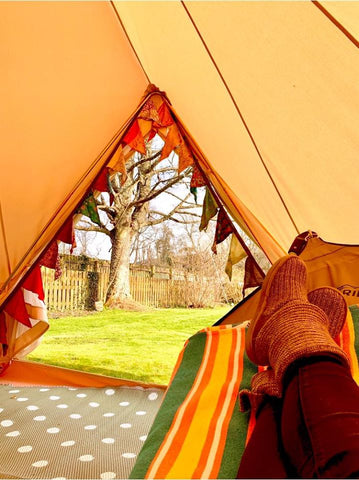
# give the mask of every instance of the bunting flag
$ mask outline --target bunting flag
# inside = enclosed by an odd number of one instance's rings
[[[31,328],[32,327],[26,307],[23,292],[21,288],[18,288],[12,296],[6,305],[4,311],[13,318],[27,327]]]
[[[245,269],[243,289],[243,297],[245,294],[245,289],[250,288],[256,287],[262,285],[264,278],[262,274],[258,269],[257,264],[252,256],[248,256],[245,263]]]
[[[158,124],[159,126],[161,123],[161,119],[152,99],[153,98],[149,98],[141,110],[138,116],[138,118],[140,118],[146,120],[150,120]]]
[[[0,343],[2,347],[2,355],[5,356],[7,352],[8,348],[7,331],[5,314],[4,312],[0,312]]]
[[[232,232],[233,234],[233,228],[231,223],[224,209],[221,206],[218,213],[217,220],[216,229],[214,242],[212,248],[213,253],[217,254],[217,245],[224,241]]]
[[[178,129],[176,125],[174,124],[168,128],[168,132],[166,137],[165,140],[165,144],[162,151],[161,155],[160,160],[162,160],[168,157],[173,150],[181,144],[182,140],[182,138]]]
[[[39,260],[39,265],[55,270],[55,280],[57,280],[62,274],[60,258],[58,252],[58,245],[57,240],[53,240],[47,249],[42,255]]]
[[[199,228],[199,231],[206,230],[210,220],[217,214],[218,205],[212,196],[210,191],[207,187],[204,199],[203,206],[201,221]]]
[[[175,152],[177,153],[179,158],[178,169],[178,173],[180,173],[188,167],[193,165],[194,163],[193,157],[190,151],[183,138],[181,138],[181,142],[179,146],[175,148]]]
[[[44,292],[42,279],[41,270],[40,266],[37,264],[31,271],[22,284],[22,287],[32,292],[37,294],[39,299],[43,302],[45,298],[45,294]]]
[[[206,181],[196,164],[194,164],[193,169],[190,185],[190,187],[194,188],[197,187],[202,187],[207,185]]]
[[[190,187],[190,192],[193,196],[196,204],[197,204],[197,202],[198,196],[197,198],[198,192],[197,187]]]
[[[133,149],[139,152],[139,153],[146,154],[146,149],[144,139],[143,137],[137,120],[135,120],[130,127],[123,139],[123,142],[128,145]]]
[[[72,253],[74,248],[76,248],[75,232],[74,231],[73,218],[71,215],[64,224],[63,226],[58,233],[56,237],[56,239],[63,242],[64,243],[71,245],[70,253]]]
[[[78,212],[83,215],[89,218],[94,223],[102,227],[102,224],[98,212],[96,200],[92,193],[85,200],[83,204],[81,206]]]
[[[235,234],[232,234],[229,253],[226,265],[225,270],[230,280],[232,279],[232,267],[243,259],[247,254],[243,248],[240,242]]]
[[[108,192],[109,190],[109,172],[108,168],[104,168],[100,173],[95,180],[92,185],[92,189],[101,192]]]
[[[165,102],[163,102],[158,109],[158,113],[160,121],[161,122],[159,122],[162,127],[167,127],[175,123],[168,108]]]
[[[125,182],[127,178],[126,161],[122,146],[121,144],[114,153],[110,161],[107,166],[108,167],[110,172],[108,173],[114,173],[118,172],[121,173],[121,184],[122,186]]]

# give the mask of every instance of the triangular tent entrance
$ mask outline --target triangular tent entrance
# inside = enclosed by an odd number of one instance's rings
[[[105,168],[120,171],[131,148],[141,151],[143,138],[161,130],[168,150],[177,148],[183,168],[191,163],[191,157],[229,214],[261,247],[272,262],[288,250],[295,236],[312,227],[329,241],[357,243],[356,186],[359,111],[358,2],[151,2],[4,2],[0,4],[2,78],[2,172],[0,179],[0,307],[19,321],[0,331],[3,355],[7,360],[42,334],[47,328],[36,262],[43,261],[56,267],[56,246],[51,242],[60,238],[72,243],[72,215],[81,204],[95,182],[98,188],[107,182]],[[149,90],[138,106],[138,100],[152,82],[164,89],[180,114],[176,113],[166,96]],[[71,380],[69,373],[67,384],[98,385],[97,380]],[[27,377],[23,366],[14,363],[13,375]],[[45,467],[48,460],[38,459],[34,468]],[[176,120],[177,130],[172,128],[169,115]],[[154,99],[157,94],[163,101],[156,107]],[[66,383],[59,372],[55,377]],[[246,303],[249,312],[253,301]]]

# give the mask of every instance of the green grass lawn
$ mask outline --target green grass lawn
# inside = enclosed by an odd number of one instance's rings
[[[159,309],[142,312],[133,312],[118,310],[108,310],[87,316],[58,318],[50,320],[50,328],[44,336],[41,345],[28,356],[29,360],[101,374],[153,383],[167,384],[178,355],[186,339],[202,328],[213,324],[232,308],[227,306],[210,309]]]

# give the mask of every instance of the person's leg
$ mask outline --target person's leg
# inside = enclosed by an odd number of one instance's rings
[[[281,412],[280,405],[281,402],[276,399],[272,399],[265,402],[258,413],[254,430],[243,454],[237,476],[237,478],[246,478],[250,479],[257,478],[276,478],[281,479],[288,478],[287,466],[284,462],[284,457],[280,441],[279,422]]]
[[[281,434],[283,446],[291,462],[296,468],[298,477],[305,478],[357,478],[359,474],[359,389],[351,376],[349,369],[341,363],[329,358],[305,359],[288,373],[290,380],[284,393],[281,422]]]

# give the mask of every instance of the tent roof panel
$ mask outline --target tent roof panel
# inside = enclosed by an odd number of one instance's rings
[[[6,41],[1,43],[1,60],[4,74],[1,80],[2,89],[1,116],[7,120],[1,127],[2,157],[5,162],[0,179],[1,203],[12,270],[32,244],[46,224],[115,133],[127,119],[136,106],[147,85],[146,79],[110,4],[103,2],[9,2],[0,4],[1,34]],[[7,277],[8,270],[1,264],[0,283]]]

